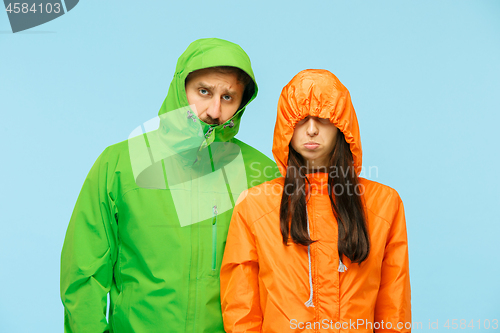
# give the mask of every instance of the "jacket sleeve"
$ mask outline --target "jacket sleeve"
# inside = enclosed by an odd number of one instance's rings
[[[254,235],[250,229],[246,219],[245,213],[249,208],[246,200],[240,201],[246,196],[247,191],[243,192],[238,200],[240,203],[235,206],[229,228],[226,246],[222,264],[220,277],[221,289],[221,298],[222,312],[225,331],[228,333],[261,332],[262,316],[260,305],[258,277],[259,269],[258,258]]]
[[[61,297],[64,307],[64,332],[109,332],[109,327],[106,319],[107,295],[111,287],[114,256],[114,246],[112,240],[112,223],[116,223],[114,216],[116,209],[107,191],[107,164],[104,160],[106,149],[97,159],[86,178],[73,211],[66,234],[61,256],[61,268],[60,287]]]
[[[411,332],[411,310],[410,287],[408,249],[407,235],[405,217],[403,203],[396,193],[397,200],[395,204],[395,214],[389,230],[381,272],[381,282],[376,304],[375,313],[375,322],[384,323],[376,332]],[[390,321],[391,329],[387,326]]]

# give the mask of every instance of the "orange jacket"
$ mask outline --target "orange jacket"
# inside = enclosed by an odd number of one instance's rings
[[[370,240],[370,252],[368,258],[360,264],[351,263],[347,257],[342,260],[347,269],[341,269],[337,247],[338,229],[328,196],[327,173],[308,174],[310,184],[307,206],[311,239],[318,240],[310,246],[310,265],[307,247],[289,242],[288,247],[283,244],[280,230],[279,213],[284,177],[278,178],[250,189],[241,195],[232,215],[220,277],[224,326],[227,333],[246,332],[410,332],[411,320],[409,271],[407,238],[403,204],[397,192],[390,187],[359,177],[361,186],[356,190],[362,193]],[[325,70],[305,70],[296,75],[283,90],[279,100],[277,120],[274,134],[273,153],[281,173],[285,175],[288,158],[288,146],[297,122],[308,115],[327,118],[342,131],[351,149],[358,174],[361,170],[362,153],[358,124],[348,91],[333,74]],[[311,295],[313,306],[305,306]]]

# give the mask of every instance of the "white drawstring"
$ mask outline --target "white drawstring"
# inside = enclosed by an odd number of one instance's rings
[[[348,269],[347,266],[344,265],[340,257],[339,258],[339,264],[338,271],[340,272],[344,272]]]
[[[309,275],[310,295],[309,300],[305,302],[305,306],[308,307],[314,307],[313,298],[313,288],[312,279],[311,250],[310,252],[311,247],[312,246],[308,245],[308,251],[309,271]],[[348,268],[343,263],[340,257],[339,258],[339,262],[338,271],[341,272],[345,272]],[[310,238],[310,235],[309,219],[308,214],[307,207],[306,205],[307,226],[307,227],[308,234]]]
[[[310,295],[309,299],[305,304],[306,307],[314,307],[313,300],[313,286],[312,281],[311,256],[310,245],[308,245],[308,251],[309,271],[309,279],[310,291]],[[307,229],[309,237],[310,237],[309,221],[307,207],[306,205],[307,226]]]

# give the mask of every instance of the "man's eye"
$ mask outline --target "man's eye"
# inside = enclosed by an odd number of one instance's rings
[[[204,89],[199,89],[199,92],[203,95],[207,95],[208,94],[208,90]]]
[[[227,101],[230,101],[231,100],[231,96],[227,95],[224,95],[222,98]]]

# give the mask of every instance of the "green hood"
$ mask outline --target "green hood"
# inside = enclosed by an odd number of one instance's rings
[[[233,138],[238,132],[242,115],[247,105],[256,97],[258,89],[252,69],[250,59],[243,49],[238,45],[225,40],[214,38],[198,39],[190,44],[186,51],[182,54],[178,60],[174,77],[170,85],[168,93],[162,105],[158,114],[161,119],[169,112],[185,108],[183,112],[178,112],[179,115],[183,114],[196,119],[198,123],[189,122],[193,127],[192,132],[197,132],[201,126],[202,130],[208,145],[213,141],[224,142]],[[238,110],[235,115],[224,123],[216,126],[207,124],[199,119],[189,106],[185,89],[185,81],[187,76],[193,71],[216,66],[230,66],[239,68],[248,74],[252,79],[255,85],[254,93],[247,103]],[[184,119],[176,119],[183,124],[184,124]],[[173,121],[172,117],[169,117],[169,125]],[[184,126],[178,126],[184,130]]]

